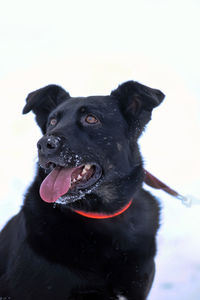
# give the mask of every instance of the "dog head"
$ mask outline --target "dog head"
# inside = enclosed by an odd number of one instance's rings
[[[41,185],[40,192],[41,198],[47,202],[57,203],[63,206],[83,207],[89,210],[97,211],[101,210],[106,211],[117,209],[132,196],[143,179],[143,173],[142,162],[137,143],[138,138],[151,117],[152,110],[161,103],[165,95],[157,89],[153,89],[133,81],[129,81],[121,85],[108,96],[72,97],[62,88],[56,85],[50,85],[30,93],[27,98],[27,103],[23,110],[24,114],[32,110],[36,116],[36,120],[44,135],[38,142],[39,166],[46,171],[45,178]]]

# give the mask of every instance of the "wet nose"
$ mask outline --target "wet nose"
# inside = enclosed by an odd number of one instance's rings
[[[62,140],[58,137],[54,136],[44,136],[38,141],[37,146],[39,152],[43,154],[52,154],[57,151],[60,146],[60,141]]]

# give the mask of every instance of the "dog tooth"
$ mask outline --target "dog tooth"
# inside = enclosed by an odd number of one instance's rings
[[[92,167],[91,166],[90,164],[86,164],[84,168],[84,169],[88,170]]]
[[[82,172],[82,176],[83,175],[87,173],[87,170],[84,168]]]

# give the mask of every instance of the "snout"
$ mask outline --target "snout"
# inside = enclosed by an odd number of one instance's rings
[[[66,140],[66,139],[53,135],[45,135],[38,141],[37,146],[38,150],[39,162],[40,166],[45,169],[51,169],[57,167],[55,166],[64,167],[72,167],[80,165],[83,163],[82,160],[81,156],[76,153],[73,152],[69,146],[69,144]]]
[[[38,141],[37,145],[39,156],[40,154],[42,155],[49,156],[53,155],[58,151],[59,151],[61,144],[61,139],[58,137],[51,135],[49,136],[44,136]]]

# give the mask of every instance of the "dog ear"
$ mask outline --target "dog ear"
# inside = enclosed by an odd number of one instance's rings
[[[162,102],[165,96],[160,90],[154,89],[146,86],[134,81],[128,81],[119,86],[116,90],[112,91],[111,95],[115,97],[119,100],[119,104],[122,111],[127,121],[131,124],[136,120],[139,125],[141,131],[145,125],[151,118],[151,114],[152,110]]]
[[[48,116],[53,109],[54,109],[60,104],[66,100],[70,97],[69,93],[59,86],[55,85],[49,85],[32,92],[27,96],[26,100],[27,104],[25,106],[23,110],[23,114],[25,114],[31,111],[32,110],[35,114],[37,123],[41,129],[44,134],[46,130],[46,123]]]

